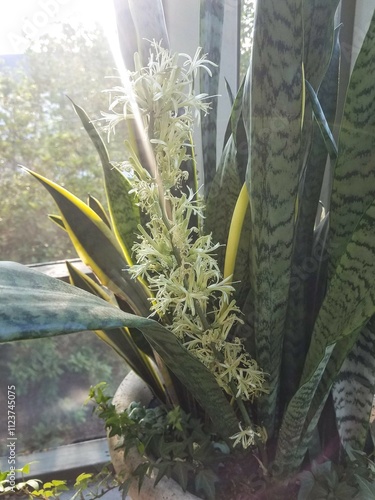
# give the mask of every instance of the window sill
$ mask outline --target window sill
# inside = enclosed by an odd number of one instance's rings
[[[69,474],[73,471],[87,471],[89,468],[102,466],[110,461],[110,457],[106,438],[101,438],[88,441],[65,445],[59,447],[54,449],[17,456],[17,462],[16,467],[21,468],[27,464],[32,464],[30,473],[24,477],[40,478],[40,477]],[[7,457],[0,457],[0,470],[8,470]]]

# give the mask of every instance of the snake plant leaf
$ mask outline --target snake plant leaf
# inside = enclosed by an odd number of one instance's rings
[[[225,147],[219,163],[218,170],[211,187],[206,204],[205,223],[205,231],[207,234],[212,233],[213,240],[223,245],[227,241],[231,219],[231,216],[241,189],[241,186],[236,166],[236,150],[232,136],[228,141]],[[224,269],[225,247],[217,248],[217,260],[222,273]],[[223,199],[223,190],[225,190],[225,196]]]
[[[119,356],[123,358],[130,368],[142,378],[148,385],[152,391],[161,401],[165,401],[165,395],[158,376],[155,371],[149,359],[138,347],[134,341],[129,329],[125,328],[117,328],[108,331],[100,330],[95,331],[96,335],[116,352]],[[107,293],[100,285],[69,262],[66,263],[69,273],[71,284],[81,289],[93,294],[114,305],[117,305],[115,298]]]
[[[359,329],[357,333],[339,340],[336,344],[313,399],[307,419],[309,423],[306,432],[307,438],[316,426],[320,413],[320,408],[332,388],[334,406],[340,439],[346,448],[350,446],[361,451],[364,447],[369,428],[369,421],[373,402],[375,369],[373,357],[374,347],[374,318],[372,318],[363,329]]]
[[[330,211],[329,266],[330,272],[333,273],[338,259],[346,245],[366,208],[370,205],[375,197],[375,169],[374,160],[375,138],[375,11],[354,67],[348,88],[339,138],[339,155],[334,170],[332,198]]]
[[[298,249],[298,254],[302,255],[302,260],[307,257],[313,243],[313,234],[316,221],[316,218],[327,161],[327,151],[321,134],[318,129],[316,121],[314,120],[311,136],[311,146],[304,169],[304,173],[301,185],[299,209],[298,214],[298,226],[297,236],[299,240],[296,245]],[[329,127],[332,127],[336,113],[338,92],[339,72],[341,57],[341,52],[339,36],[341,27],[340,26],[334,30],[334,41],[330,63],[318,91],[317,95],[327,121]]]
[[[301,258],[296,251],[293,262],[293,271],[290,289],[287,319],[286,318],[282,371],[281,404],[286,405],[297,390],[305,362],[305,358],[311,338],[314,320],[322,302],[322,296],[325,292],[323,279],[326,275],[326,255],[324,251],[328,230],[329,217],[326,217],[317,228],[318,235],[314,241],[315,245]],[[301,241],[299,233],[295,240]],[[317,286],[318,276],[321,287]]]
[[[204,71],[200,71],[200,92],[209,94],[212,100],[212,107],[209,114],[206,115],[202,114],[201,120],[202,146],[204,173],[204,180],[205,196],[207,196],[216,173],[216,169],[217,113],[217,98],[219,86],[219,66],[221,58],[221,51],[224,15],[224,0],[202,0],[200,4],[200,44],[204,53],[208,54],[210,60],[218,66],[211,69],[212,78]]]
[[[82,108],[71,101],[85,129],[92,141],[100,157],[102,165],[104,177],[105,187],[113,230],[124,252],[128,264],[132,265],[131,254],[131,250],[136,240],[138,232],[137,228],[140,223],[140,212],[135,195],[130,192],[132,187],[130,182],[121,171],[110,162],[106,147],[96,128],[86,113]],[[106,222],[102,216],[100,217]]]
[[[339,139],[339,156],[335,167],[331,208],[331,219],[329,272],[332,274],[342,247],[358,223],[361,214],[375,197],[375,189],[374,185],[375,169],[373,158],[375,125],[374,112],[375,85],[372,77],[375,73],[375,47],[375,11],[354,68],[347,93]],[[368,428],[369,413],[372,405],[373,383],[373,370],[372,361],[366,356],[373,344],[374,319],[372,318],[362,332],[354,345],[339,345],[340,349],[335,357],[336,365],[342,366],[333,389],[334,403],[340,437],[344,444],[363,448]],[[350,399],[350,395],[355,387],[356,395],[354,405]],[[327,385],[331,382],[332,375],[328,372],[326,376],[328,380]]]
[[[252,69],[247,78],[244,92],[243,117],[249,145],[249,156],[246,180],[250,199],[251,223],[251,258],[250,262],[251,282],[254,300],[254,325],[257,348],[257,360],[265,373],[269,374],[269,395],[260,399],[259,415],[270,437],[274,434],[276,409],[279,391],[284,326],[287,309],[296,213],[295,209],[302,161],[301,134],[303,96],[303,13],[301,0],[287,0],[282,2],[258,2],[255,20],[255,32],[252,56]]]
[[[347,357],[357,342],[362,329],[360,327],[358,330],[353,332],[350,336],[340,339],[335,345],[324,371],[315,393],[312,399],[306,419],[304,435],[300,446],[301,450],[310,448],[311,442],[316,432],[318,422],[331,390],[334,382],[346,357]]]
[[[106,289],[91,278],[81,271],[69,261],[66,261],[66,265],[68,270],[69,276],[69,280],[71,284],[94,295],[99,297],[117,307],[117,302],[115,296],[108,291]]]
[[[315,120],[311,133],[311,146],[303,173],[300,192],[296,237],[296,247],[298,251],[296,255],[297,260],[295,265],[300,267],[304,259],[308,258],[313,244],[314,230],[321,192],[327,161],[327,151],[321,134]],[[321,105],[329,127],[332,126],[336,114],[340,61],[340,44],[339,40],[340,28],[335,28],[333,48],[330,63],[318,91],[318,98]],[[331,48],[327,49],[331,52]],[[320,57],[324,57],[322,53]]]
[[[329,343],[336,342],[362,327],[369,321],[375,311],[375,290],[374,286],[375,270],[375,200],[363,215],[358,224],[353,234],[329,284],[326,296],[319,313],[314,329],[314,333],[305,365],[305,374],[302,379],[303,381],[311,371],[321,347]]]
[[[138,50],[138,45],[137,36],[129,5],[129,2],[122,0],[113,0],[114,9],[118,33],[119,45],[124,65],[129,71],[134,71],[134,55]]]
[[[225,77],[224,79],[225,83],[225,87],[227,91],[228,95],[231,105],[232,107],[234,103],[234,95],[230,85],[227,79]]]
[[[239,244],[236,248],[228,248],[228,238],[232,221],[232,215],[245,180],[245,176],[247,164],[247,141],[242,116],[242,103],[244,86],[243,82],[234,100],[224,143],[224,149],[220,159],[219,165],[207,197],[205,229],[207,233],[212,232],[213,240],[227,245],[217,249],[217,259],[220,269],[224,273],[224,263],[228,253],[237,253],[236,265],[234,270],[233,281],[237,283],[235,295],[237,303],[240,307],[244,304],[249,290],[249,268],[248,263],[249,259],[250,229],[251,223],[249,210],[246,215],[242,229]],[[223,201],[223,193],[225,193],[225,197]]]
[[[361,332],[354,346],[345,358],[333,387],[332,391],[338,429],[341,441],[345,447],[349,445],[354,449],[363,450],[368,435],[370,418],[373,405],[373,396],[375,392],[375,322],[373,317]]]
[[[99,216],[84,203],[66,190],[51,181],[36,173],[25,169],[44,186],[54,199],[60,211],[64,225],[81,260],[92,269],[101,281],[105,285],[125,300],[134,312],[141,313],[147,315],[149,311],[148,297],[146,288],[139,282],[131,279],[126,271],[128,267],[121,248],[113,234]]]
[[[232,136],[236,148],[237,168],[241,184],[245,183],[245,178],[247,165],[248,151],[246,134],[243,123],[242,115],[244,79],[233,101],[231,113],[227,126],[224,139],[224,149],[222,156],[226,154],[225,147]],[[220,169],[220,165],[221,159],[220,160],[218,169]],[[217,175],[221,175],[216,173],[215,178]]]
[[[293,257],[291,286],[289,296],[288,313],[285,328],[283,363],[283,372],[282,401],[285,405],[291,398],[297,388],[303,367],[304,359],[310,340],[313,323],[316,317],[317,310],[316,305],[321,303],[318,296],[325,289],[324,282],[326,265],[327,261],[325,249],[326,243],[326,237],[322,238],[315,236],[322,231],[314,231],[324,175],[327,163],[327,150],[322,136],[315,120],[311,129],[311,145],[302,176],[299,192],[299,204],[295,235],[295,249]],[[338,78],[340,60],[339,27],[335,31],[332,55],[328,68],[319,89],[318,96],[323,108],[328,123],[332,124],[336,113]],[[323,227],[326,234],[328,218]]]
[[[127,261],[131,266],[132,262],[131,252],[133,246],[137,240],[138,226],[141,221],[140,211],[138,206],[136,196],[131,192],[131,186],[130,182],[118,168],[108,163],[104,168],[105,185],[110,213],[113,230],[124,252]]]
[[[131,312],[127,303],[126,303],[117,296],[115,296],[107,289],[98,284],[88,276],[82,272],[68,261],[66,263],[70,277],[70,282],[82,289],[100,297],[127,312]],[[140,333],[136,330],[129,330],[133,342],[139,350],[149,357],[153,356],[152,350],[148,343]]]
[[[51,221],[58,225],[61,229],[66,230],[64,224],[64,223],[60,215],[50,214],[49,213],[48,217]]]
[[[348,244],[329,283],[327,293],[316,321],[299,388],[289,404],[285,414],[280,433],[276,459],[286,471],[292,471],[300,466],[307,448],[307,443],[304,434],[308,425],[307,418],[314,397],[336,345],[342,338],[355,339],[361,330],[375,313],[375,200],[363,215]],[[323,407],[321,403],[319,410]]]
[[[165,48],[169,48],[169,39],[166,27],[165,18],[162,0],[114,0],[115,13],[117,22],[119,42],[122,55],[125,66],[129,71],[134,71],[134,55],[137,51],[141,56],[143,65],[147,64],[150,46],[149,41],[154,40],[161,43]]]
[[[97,297],[84,291],[19,264],[11,262],[0,262],[1,307],[0,320],[1,343],[26,338],[37,338],[43,336],[53,336],[57,334],[69,333],[86,330],[93,330],[103,328],[116,328],[124,325],[120,319],[121,312],[116,307]]]
[[[242,186],[239,177],[237,165],[237,151],[235,147],[232,135],[225,145],[218,169],[210,190],[207,201],[206,208],[205,233],[211,233],[214,241],[223,245],[217,249],[217,261],[222,272],[224,272],[224,263],[227,252],[237,252],[237,258],[233,277],[233,281],[237,283],[236,288],[236,299],[239,306],[243,304],[247,295],[249,286],[249,267],[250,215],[248,210],[245,218],[238,247],[234,248],[230,248],[226,245],[232,220],[232,215],[238,199]],[[223,191],[225,195],[223,198]]]
[[[296,250],[294,267],[301,268],[305,260],[311,256],[311,249],[313,245],[314,231],[327,159],[327,151],[322,137],[314,120],[311,132],[311,146],[304,169],[300,185],[298,215],[296,233]],[[340,61],[340,44],[339,40],[340,26],[334,30],[333,49],[326,40],[323,44],[321,38],[316,45],[324,51],[316,55],[318,60],[324,60],[326,56],[325,52],[332,53],[329,65],[318,90],[318,98],[329,126],[332,126],[336,114]],[[319,22],[313,31],[318,33],[325,32],[325,20],[322,27]],[[328,3],[320,7],[319,12],[329,19],[329,14],[326,10]],[[329,41],[332,35],[325,33]],[[309,74],[310,78],[313,78],[313,74]],[[305,3],[305,7],[311,4]],[[308,67],[307,62],[304,67]],[[310,102],[306,100],[306,105]]]
[[[231,120],[229,120],[226,129],[224,137],[224,148],[232,133],[232,125]],[[233,111],[235,102],[235,98],[232,93],[232,91],[226,79],[225,78],[225,82],[226,88],[228,93],[232,108],[232,115]],[[242,106],[242,99],[240,99],[240,106]]]
[[[365,367],[362,359],[355,361],[351,355],[352,351],[359,352],[365,343],[367,348],[373,348],[372,332],[366,333],[369,323],[364,328],[360,328],[350,336],[339,340],[334,348],[312,401],[306,420],[306,429],[300,447],[301,451],[310,448],[312,439],[316,433],[319,420],[331,390],[333,382],[337,379],[340,368],[349,356],[352,360],[348,369],[355,369],[349,374],[355,379],[354,384],[359,383],[355,389],[359,391],[353,398],[353,384],[347,378],[347,383],[341,379],[339,398],[335,399],[335,404],[342,403],[344,398],[347,408],[339,404],[340,411],[337,415],[340,439],[348,453],[353,444],[357,450],[362,450],[368,436],[370,415],[372,410],[373,396],[374,389],[371,385],[374,377],[374,373],[369,366]],[[366,350],[366,360],[373,364],[372,353]],[[358,373],[363,374],[365,378],[355,377]]]
[[[245,85],[245,78],[244,78],[236,95],[233,101],[231,113],[230,118],[230,130],[235,138],[237,134],[237,129],[239,122],[241,118],[243,105],[243,96]]]
[[[339,0],[310,0],[303,3],[304,31],[304,57],[305,77],[311,84],[314,89],[319,89],[321,81],[329,63],[333,41],[332,27]]]
[[[318,98],[323,110],[329,126],[332,131],[336,114],[339,88],[339,77],[341,61],[341,49],[340,38],[341,30],[343,25],[341,24],[334,29],[333,36],[333,41],[331,57],[328,68],[324,75],[322,82],[317,91]]]
[[[327,213],[317,226],[314,232],[314,239],[312,249],[312,255],[317,267],[312,269],[313,273],[312,279],[309,280],[310,291],[307,295],[311,309],[309,316],[310,325],[309,330],[311,330],[317,316],[325,295],[327,279],[327,269],[328,265],[327,260],[327,243],[329,232],[329,214]]]
[[[245,86],[245,79],[244,79],[236,96],[232,109],[230,120],[232,132],[236,148],[237,168],[241,184],[245,183],[248,158],[248,146],[246,132],[243,119],[243,94]]]
[[[105,222],[108,227],[111,228],[111,223],[107,214],[103,206],[99,200],[91,195],[89,195],[87,200],[87,204],[92,210],[98,214],[101,219]]]
[[[211,418],[216,431],[226,440],[238,430],[237,419],[232,408],[210,372],[179,343],[172,333],[154,320],[126,313],[98,297],[77,288],[16,263],[0,262],[0,343],[31,338],[38,338],[66,334],[86,330],[97,330],[124,327],[139,329],[168,366],[195,397]]]
[[[336,159],[338,155],[338,151],[336,143],[328,124],[325,116],[317,96],[313,88],[310,83],[306,80],[305,82],[308,93],[311,100],[313,112],[327,149],[327,151],[331,158]]]
[[[138,52],[141,56],[142,60],[142,65],[146,66],[149,58],[150,48],[149,40],[154,40],[161,43],[164,48],[169,48],[169,37],[166,25],[163,4],[162,0],[127,0],[137,36],[138,48]]]

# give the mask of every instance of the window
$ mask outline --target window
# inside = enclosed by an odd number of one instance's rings
[[[93,119],[100,119],[100,111],[108,109],[108,97],[102,90],[115,84],[105,77],[116,76],[115,65],[103,28],[98,22],[103,16],[98,7],[103,7],[106,2],[42,0],[36,2],[23,2],[23,9],[8,4],[0,17],[2,24],[0,46],[0,139],[1,143],[0,174],[1,207],[0,212],[0,252],[2,260],[12,260],[37,266],[42,272],[51,273],[65,279],[67,275],[64,259],[76,258],[76,254],[66,234],[47,217],[47,213],[56,213],[56,206],[36,180],[19,168],[21,164],[61,184],[84,200],[90,195],[103,200],[100,161],[67,96],[83,107]],[[105,436],[102,423],[91,415],[91,409],[83,404],[87,397],[89,387],[103,380],[110,382],[110,391],[114,391],[128,370],[123,361],[91,332],[51,339],[44,339],[0,345],[0,408],[6,408],[7,385],[16,387],[17,454],[28,453]],[[4,414],[0,418],[0,436],[6,436],[6,420]],[[115,159],[120,146],[120,141],[111,143],[112,155]],[[6,456],[6,440],[1,439],[0,456]]]

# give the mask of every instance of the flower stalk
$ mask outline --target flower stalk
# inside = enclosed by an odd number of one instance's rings
[[[175,334],[182,344],[212,372],[219,386],[235,400],[246,426],[236,443],[254,444],[255,436],[244,401],[251,401],[264,390],[264,375],[245,350],[240,339],[232,335],[233,327],[241,322],[239,310],[232,296],[231,276],[223,278],[214,254],[219,244],[212,241],[212,235],[203,233],[204,205],[197,192],[189,188],[189,175],[181,166],[187,161],[195,161],[191,140],[193,128],[201,112],[207,113],[209,106],[206,94],[196,95],[194,91],[198,69],[209,72],[209,62],[198,50],[193,59],[183,54],[172,54],[153,41],[151,47],[148,67],[141,67],[138,58],[135,58],[135,71],[129,74],[129,89],[117,87],[111,91],[117,94],[110,108],[111,113],[104,115],[112,132],[121,119],[130,121],[130,128],[142,141],[126,141],[127,159],[121,167],[129,179],[141,209],[148,221],[139,228],[138,242],[133,246],[134,264],[129,271],[134,278],[143,278],[153,295],[151,302],[151,314],[167,320],[165,326]],[[141,160],[146,157],[146,169]],[[180,64],[180,58],[186,59]]]

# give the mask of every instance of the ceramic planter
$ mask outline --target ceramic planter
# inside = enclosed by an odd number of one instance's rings
[[[199,500],[199,498],[187,492],[183,492],[182,488],[174,480],[163,477],[156,487],[154,487],[155,475],[150,478],[145,478],[140,491],[138,491],[138,485],[135,480],[129,490],[129,495],[132,500]],[[146,407],[152,399],[152,395],[146,384],[133,372],[131,371],[125,378],[118,388],[114,397],[113,402],[119,412],[124,411],[132,401],[139,401]],[[124,478],[128,478],[131,474],[143,460],[135,449],[130,450],[127,455],[125,460],[123,448],[115,450],[120,441],[119,436],[115,436],[109,439],[110,456],[116,472]]]

